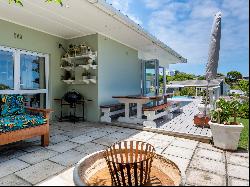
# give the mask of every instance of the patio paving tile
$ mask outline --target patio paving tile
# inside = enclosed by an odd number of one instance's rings
[[[43,161],[54,156],[58,154],[58,152],[57,152],[43,148],[41,149],[40,149],[34,152],[28,153],[17,158],[23,161],[28,163],[33,164]]]
[[[101,131],[94,131],[86,133],[82,134],[90,137],[91,137],[95,139],[103,137],[109,135],[109,133]]]
[[[195,155],[196,156],[209,159],[215,160],[223,162],[225,161],[225,154],[223,152],[219,152],[205,149],[198,148],[197,150],[196,148]]]
[[[18,177],[20,177],[25,180],[34,185],[48,178],[49,177],[54,175],[60,172],[66,168],[62,166],[47,160],[44,161],[39,163],[38,163],[20,171],[15,173]]]
[[[56,144],[60,142],[65,141],[69,139],[70,139],[70,137],[60,134],[59,135],[51,136],[50,139],[50,144]]]
[[[177,147],[181,147],[191,149],[193,150],[197,147],[198,143],[197,141],[189,140],[180,138],[176,138],[176,140],[175,140],[170,144]]]
[[[133,135],[138,133],[141,131],[137,130],[128,128],[121,128],[116,132],[121,132],[129,135]]]
[[[233,155],[234,156],[238,156],[242,157],[249,158],[249,152],[244,150],[239,150],[235,152],[227,152],[227,156]]]
[[[160,148],[164,149],[170,145],[172,143],[164,140],[156,139],[151,139],[146,142],[152,145],[156,148]]]
[[[46,148],[57,152],[62,153],[77,147],[79,146],[79,144],[68,141],[64,141],[57,144],[54,144],[47,147]]]
[[[153,136],[152,139],[161,140],[169,142],[171,142],[176,139],[174,136],[170,136],[161,134],[157,134]]]
[[[36,185],[39,186],[75,186],[73,179],[73,173],[74,167],[73,167],[69,169],[68,169],[62,173],[61,173],[56,176],[49,178],[49,179],[42,182]]]
[[[30,153],[31,152],[33,152],[43,148],[41,145],[41,141],[35,142],[28,142],[26,140],[18,142],[17,147],[17,148]]]
[[[5,177],[0,179],[0,186],[31,186],[31,184],[20,178],[14,174],[10,174],[12,175],[9,175]]]
[[[249,186],[249,181],[247,180],[243,180],[235,178],[231,178],[231,176],[228,181],[230,182],[228,182],[229,184],[227,185],[232,186]]]
[[[23,155],[27,153],[28,152],[21,151],[23,150],[18,150],[15,148],[10,148],[12,149],[1,151],[0,152],[0,163],[4,162],[9,160]]]
[[[178,167],[182,173],[186,173],[185,172],[187,169],[190,162],[190,160],[174,156],[169,155],[165,155],[163,156],[170,160],[174,162]]]
[[[186,176],[187,178],[186,183],[187,185],[198,186],[226,186],[226,180],[224,176],[219,175],[210,173],[211,172],[200,171],[202,170],[192,169],[193,168],[189,169],[188,168]]]
[[[162,154],[165,149],[166,148],[159,147],[155,147],[155,150],[157,154]]]
[[[80,136],[79,136],[75,138],[69,140],[69,141],[81,144],[84,144],[93,140],[95,139],[93,137],[85,136],[87,135],[82,135]]]
[[[84,154],[77,151],[71,150],[66,152],[65,152],[49,159],[49,160],[61,165],[68,167],[69,167],[75,164],[79,161],[88,154]]]
[[[106,136],[98,139],[96,139],[92,142],[106,146],[110,146],[115,143],[118,142],[119,142],[119,140],[110,136]]]
[[[53,136],[64,133],[66,132],[60,129],[54,128],[50,128],[50,135]]]
[[[211,144],[204,143],[200,142],[198,145],[199,149],[200,148],[206,149],[219,152],[223,152],[224,151],[215,147]]]
[[[68,136],[70,138],[74,138],[80,136],[84,134],[85,134],[87,133],[80,131],[82,130],[78,130],[74,129],[74,130],[62,133],[62,135]]]
[[[0,163],[0,178],[1,178],[8,175],[25,168],[29,167],[30,165],[24,162],[17,159],[13,159],[9,160],[5,162]]]
[[[120,132],[117,132],[107,135],[107,137],[118,139],[116,140],[119,141],[125,140],[131,136],[131,135],[124,133]]]
[[[35,137],[28,139],[24,140],[27,142],[41,142],[41,138],[42,137],[39,136]]]
[[[248,167],[238,166],[230,164],[228,164],[228,176],[237,178],[242,179],[249,180],[249,169]]]
[[[194,157],[191,162],[190,165],[190,167],[198,169],[207,171],[213,173],[215,173],[221,175],[226,175],[225,168],[225,163],[216,161],[203,158],[198,157]]]
[[[173,146],[169,146],[164,150],[163,154],[166,154],[179,157],[189,159],[189,161],[192,157],[194,150],[189,149],[185,148],[177,147]]]
[[[131,140],[146,141],[152,138],[155,134],[155,133],[143,131],[143,132],[138,133],[129,137],[128,139]]]
[[[85,144],[77,147],[73,149],[77,151],[78,151],[82,153],[91,154],[95,152],[103,150],[107,148],[106,146],[90,142],[89,142]]]
[[[227,153],[226,155],[227,159],[227,163],[237,165],[246,166],[244,167],[249,167],[249,159],[248,157],[244,157],[233,154]]]

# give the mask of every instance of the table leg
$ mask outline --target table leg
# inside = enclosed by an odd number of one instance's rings
[[[130,110],[129,103],[125,103],[125,118],[129,119],[127,118],[129,118]]]
[[[141,103],[137,103],[137,117],[138,119],[142,119],[142,104]]]

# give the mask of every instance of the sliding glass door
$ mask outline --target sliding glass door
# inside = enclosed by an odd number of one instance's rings
[[[20,94],[25,95],[26,103],[27,106],[42,108],[48,108],[49,106],[48,86],[49,74],[49,60],[47,54],[43,54],[5,47],[0,46],[0,94]]]
[[[143,60],[141,61],[142,67],[142,91],[144,95],[152,95],[159,94],[159,61],[157,60],[149,60],[147,61]]]

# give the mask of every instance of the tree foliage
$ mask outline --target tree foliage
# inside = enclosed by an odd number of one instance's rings
[[[9,4],[13,3],[17,4],[21,6],[23,6],[22,0],[8,0]],[[46,0],[44,1],[50,3],[53,2],[60,4],[62,7],[63,3],[63,0]]]
[[[181,88],[180,95],[183,96],[195,96],[196,92],[195,88],[193,87],[187,87],[185,88]]]
[[[249,94],[249,81],[245,80],[240,80],[239,82],[239,86],[240,90],[241,90],[247,94],[248,96]]]
[[[243,79],[241,78],[243,77],[241,73],[237,71],[231,71],[227,73],[227,81],[231,86],[234,82],[235,84],[239,79]]]
[[[196,79],[196,76],[192,74],[188,74],[183,72],[179,72],[177,70],[174,76],[167,76],[167,81],[179,81],[192,80]]]

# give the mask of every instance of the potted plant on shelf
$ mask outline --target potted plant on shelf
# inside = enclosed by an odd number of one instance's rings
[[[88,78],[88,74],[87,73],[89,72],[83,72],[82,74],[82,78],[83,80],[87,80]]]
[[[237,114],[241,111],[239,111],[241,103],[240,102],[237,98],[233,98],[232,100],[225,100],[224,98],[220,98],[220,99],[216,101],[216,106],[215,110],[211,111],[211,120],[209,124],[211,128],[213,138],[214,146],[225,150],[237,150],[241,132],[244,127],[242,124],[237,123]],[[234,119],[233,122],[229,122],[231,117],[235,118]]]

